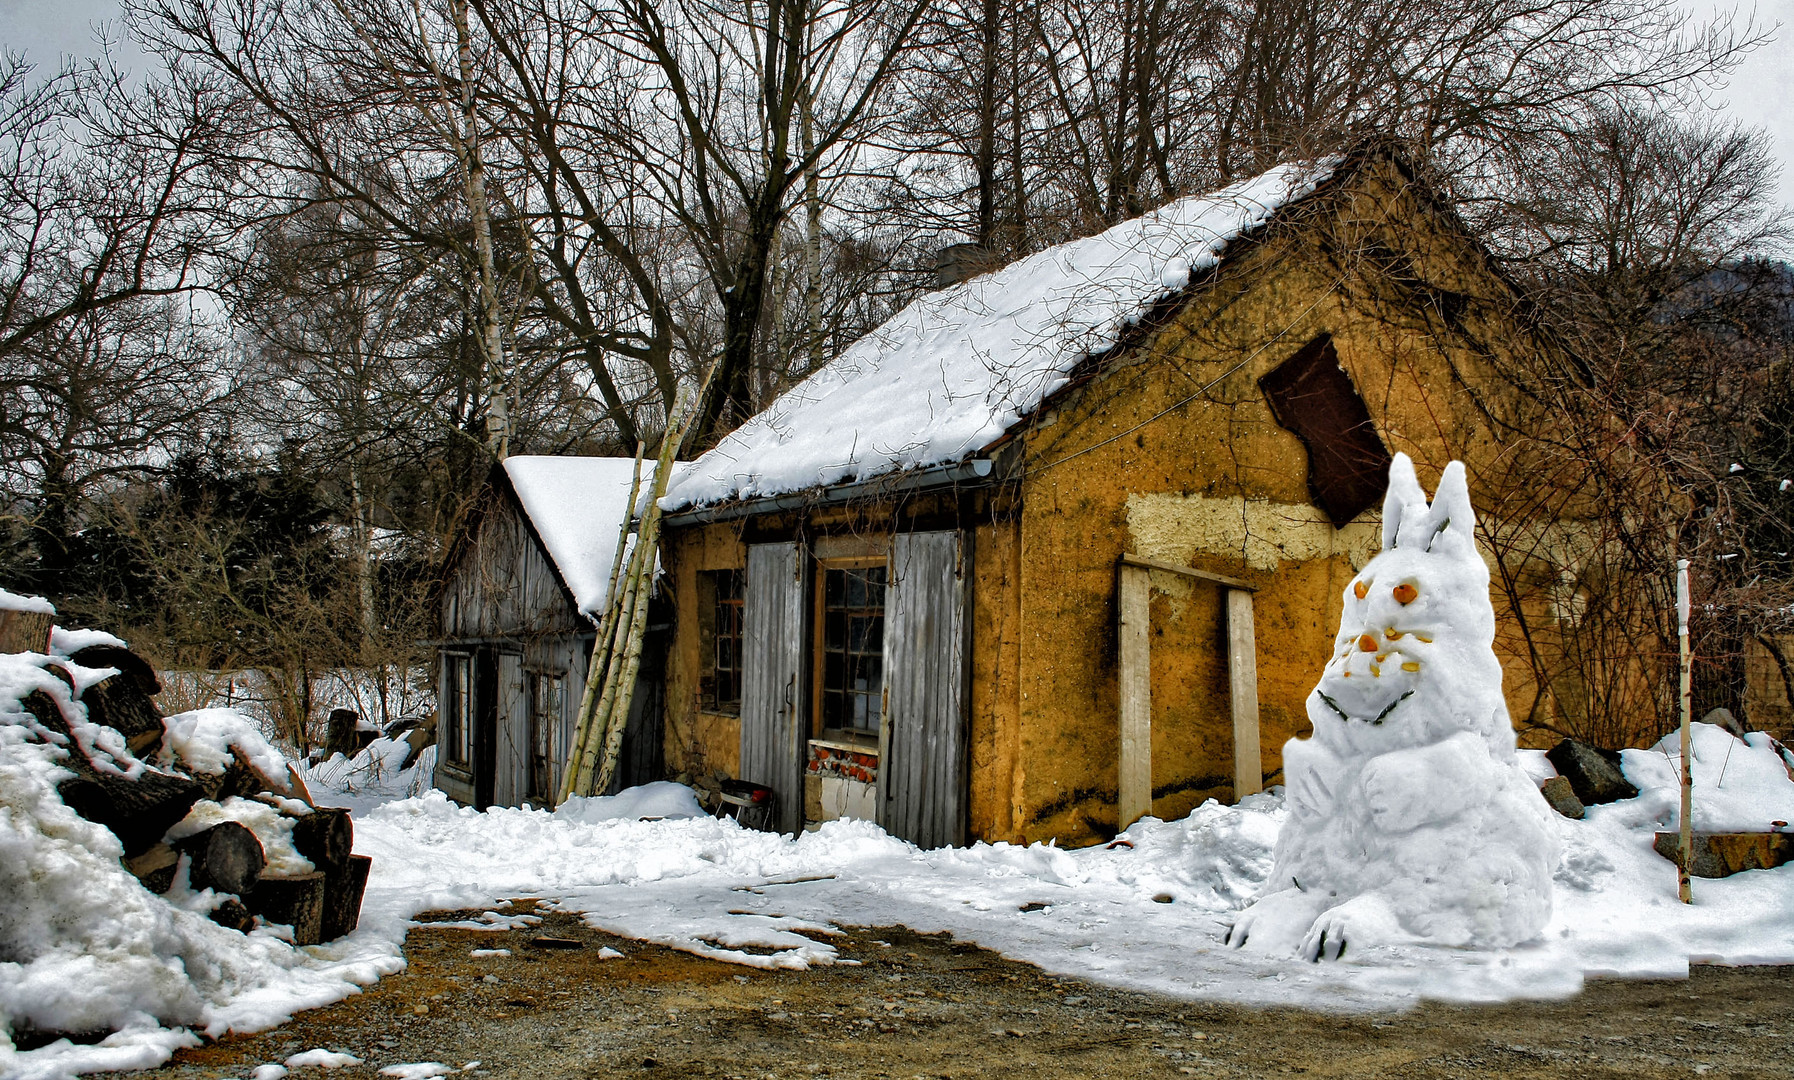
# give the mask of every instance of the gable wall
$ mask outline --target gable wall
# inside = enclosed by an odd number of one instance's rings
[[[495,494],[472,539],[446,580],[442,596],[442,637],[452,639],[573,633],[587,628],[572,608],[545,553],[535,541],[513,499]]]
[[[1334,640],[1343,589],[1379,546],[1378,507],[1339,530],[1309,501],[1306,449],[1271,413],[1257,380],[1322,332],[1328,333],[1390,451],[1409,452],[1429,490],[1453,457],[1467,461],[1479,512],[1500,507],[1527,478],[1525,463],[1501,454],[1490,418],[1516,416],[1516,398],[1481,354],[1532,340],[1511,321],[1507,289],[1486,273],[1470,247],[1435,229],[1387,165],[1333,210],[1317,199],[1322,227],[1286,232],[1249,252],[1118,366],[1048,409],[1026,436],[1018,567],[1017,731],[1004,756],[1014,764],[973,802],[973,833],[994,839],[1088,841],[1115,829],[1117,771],[1116,564],[1124,552],[1242,578],[1255,584],[1262,755],[1267,784],[1280,782],[1281,745],[1309,728],[1303,703]],[[1232,799],[1232,747],[1221,589],[1155,571],[1151,612],[1154,814],[1175,819],[1209,796]],[[1510,710],[1524,718],[1537,699],[1497,590]],[[1394,286],[1391,267],[1433,289]],[[1549,578],[1550,567],[1519,571]]]

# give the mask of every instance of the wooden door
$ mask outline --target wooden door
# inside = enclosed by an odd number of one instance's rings
[[[517,806],[529,793],[529,721],[521,654],[512,652],[498,652],[496,658],[496,719],[493,803],[503,806]]]
[[[879,774],[880,823],[888,832],[926,848],[963,844],[966,825],[968,727],[966,715],[968,659],[966,644],[969,538],[955,531],[899,534],[894,538],[885,600],[884,675],[887,694]]]
[[[801,828],[803,807],[801,709],[802,667],[805,648],[803,558],[799,544],[750,544],[748,551],[743,618],[743,677],[741,715],[740,778],[772,789],[777,800],[774,821],[778,831],[795,833]]]

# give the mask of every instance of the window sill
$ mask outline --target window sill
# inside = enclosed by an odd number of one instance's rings
[[[879,747],[879,740],[876,736],[858,734],[837,730],[825,730],[821,735],[808,740],[811,745],[856,752],[877,754]]]
[[[739,719],[741,715],[739,709],[733,710],[723,710],[701,705],[696,709],[700,715],[709,718],[716,718]]]

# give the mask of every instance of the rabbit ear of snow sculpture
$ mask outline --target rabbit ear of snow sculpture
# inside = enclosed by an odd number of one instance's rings
[[[1348,941],[1372,945],[1421,940],[1460,945],[1510,945],[1536,935],[1548,916],[1558,844],[1544,802],[1517,764],[1513,732],[1502,694],[1488,569],[1475,545],[1475,520],[1463,464],[1449,464],[1430,503],[1406,454],[1395,455],[1384,505],[1382,549],[1345,587],[1339,635],[1306,706],[1314,736],[1290,740],[1283,749],[1288,815],[1279,837],[1273,873],[1260,897],[1229,929],[1228,942],[1316,957],[1340,955]]]

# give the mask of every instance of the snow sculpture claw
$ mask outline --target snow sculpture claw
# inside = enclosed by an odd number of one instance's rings
[[[1487,568],[1475,546],[1473,513],[1463,464],[1450,463],[1430,504],[1406,454],[1396,454],[1384,505],[1382,551],[1345,587],[1339,635],[1306,708],[1315,734],[1284,746],[1288,817],[1279,835],[1273,872],[1260,898],[1228,928],[1227,945],[1337,960],[1348,949],[1410,941],[1485,947],[1509,946],[1536,936],[1549,917],[1558,843],[1545,803],[1517,764],[1514,735],[1501,692],[1501,670],[1492,648],[1495,626]]]

